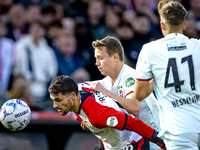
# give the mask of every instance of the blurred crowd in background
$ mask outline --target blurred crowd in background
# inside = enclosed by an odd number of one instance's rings
[[[90,80],[97,80],[103,78],[95,65],[94,50],[91,45],[92,41],[103,38],[108,35],[117,37],[121,42],[125,53],[126,63],[132,67],[135,68],[139,52],[144,44],[163,37],[160,28],[160,22],[157,10],[157,5],[160,0],[0,0],[0,104],[9,99],[16,98],[24,100],[30,106],[32,110],[49,110],[53,109],[51,101],[48,92],[48,87],[51,81],[58,75],[67,75],[73,77],[78,82],[82,82]],[[191,38],[200,38],[200,0],[174,0],[183,4],[188,11],[187,19],[187,27],[184,34]]]

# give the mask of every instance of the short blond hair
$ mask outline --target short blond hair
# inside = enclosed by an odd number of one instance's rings
[[[172,0],[163,0],[159,2],[158,7],[158,11],[159,15],[163,17],[167,22],[170,25],[175,25],[175,26],[183,24],[185,20],[187,13],[187,12],[183,5],[177,2],[175,2]]]
[[[97,40],[92,42],[92,45],[94,49],[97,49],[101,50],[103,46],[104,47],[106,48],[106,52],[107,52],[109,56],[111,56],[116,53],[119,55],[119,59],[120,61],[124,61],[124,51],[122,46],[120,42],[117,38],[110,36],[109,36],[105,37],[105,38],[101,40]]]

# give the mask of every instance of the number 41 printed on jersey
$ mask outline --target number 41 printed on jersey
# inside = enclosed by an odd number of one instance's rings
[[[180,81],[178,72],[176,58],[169,58],[168,63],[165,79],[165,83],[164,86],[165,88],[172,87],[174,86],[175,88],[175,92],[181,92],[181,85],[185,84],[184,83],[184,80]],[[188,65],[190,81],[191,90],[195,90],[195,84],[194,71],[194,67],[192,57],[192,55],[188,55],[190,56],[184,57],[181,59],[181,64],[185,63],[186,61],[188,64]],[[172,73],[174,81],[173,83],[169,83],[169,80],[170,68],[172,69]]]

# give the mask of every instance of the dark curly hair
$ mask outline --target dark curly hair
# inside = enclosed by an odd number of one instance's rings
[[[60,93],[63,95],[68,94],[72,92],[75,92],[78,96],[78,87],[76,83],[71,77],[62,75],[63,76],[57,76],[52,82],[48,89],[51,94],[56,94],[56,95]]]

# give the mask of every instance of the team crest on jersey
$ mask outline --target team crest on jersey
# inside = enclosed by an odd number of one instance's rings
[[[135,80],[131,77],[127,79],[126,78],[125,83],[126,87],[129,87],[135,84]]]
[[[110,117],[107,119],[107,120],[106,124],[111,127],[115,127],[118,123],[118,121],[116,117],[114,116]]]

